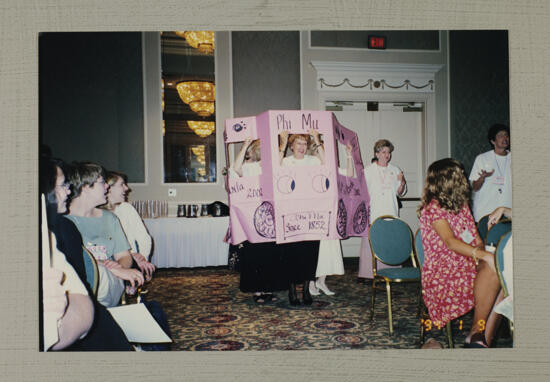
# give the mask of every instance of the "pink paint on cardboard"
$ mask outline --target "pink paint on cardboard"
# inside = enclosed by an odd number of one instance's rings
[[[243,141],[248,137],[257,138],[256,123],[256,117],[255,116],[249,117],[227,119],[225,122],[224,138],[226,143],[236,142]]]
[[[300,110],[269,110],[257,116],[231,119],[226,121],[225,130],[226,143],[242,141],[248,137],[259,138],[261,143],[261,175],[249,177],[232,178],[228,180],[231,221],[231,242],[235,244],[247,240],[251,242],[274,241],[280,243],[296,241],[346,238],[350,236],[366,236],[369,222],[369,200],[356,133],[340,125],[332,112]],[[286,166],[279,161],[279,134],[283,131],[293,134],[307,134],[313,129],[322,136],[326,162],[322,164]],[[338,142],[351,145],[355,176],[351,178],[339,173],[336,146]],[[247,133],[244,126],[234,128],[242,122],[246,124]]]

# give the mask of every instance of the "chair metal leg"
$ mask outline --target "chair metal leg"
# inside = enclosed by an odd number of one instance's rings
[[[420,343],[421,345],[424,344],[425,330],[425,322],[424,317],[426,316],[425,314],[425,310],[423,305],[421,305],[420,310],[421,308],[420,315]]]
[[[393,333],[392,311],[391,304],[391,291],[390,282],[388,281],[386,281],[386,287],[388,304],[388,308],[389,326],[389,334],[392,335]]]
[[[446,325],[446,331],[449,348],[454,348],[454,345],[452,335],[452,328],[451,321],[449,321]]]
[[[422,311],[422,286],[420,282],[419,289],[419,293],[418,308],[417,317],[421,317]]]
[[[371,306],[370,321],[372,321],[374,316],[374,307],[375,301],[376,285],[376,281],[375,277],[373,277],[372,284],[372,289],[371,302]]]

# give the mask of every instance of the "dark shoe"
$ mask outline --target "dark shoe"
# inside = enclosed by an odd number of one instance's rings
[[[279,301],[278,300],[278,298],[274,294],[269,292],[269,293],[262,294],[262,298],[264,299],[266,303],[273,302]]]
[[[488,348],[485,337],[485,333],[484,331],[482,332],[478,332],[474,333],[470,339],[470,342],[465,342],[464,344],[464,348]]]
[[[260,304],[264,304],[266,301],[265,297],[262,293],[261,295],[253,295],[253,299],[255,303]]]
[[[295,306],[300,304],[300,302],[297,296],[296,287],[297,286],[293,283],[292,282],[289,286],[289,304]]]
[[[304,282],[303,287],[303,304],[306,305],[311,305],[313,301],[312,297],[309,290],[309,280],[308,280]]]

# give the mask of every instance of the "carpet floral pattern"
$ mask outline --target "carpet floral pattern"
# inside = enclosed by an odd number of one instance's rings
[[[388,332],[386,291],[377,291],[374,317],[373,322],[369,320],[370,312],[371,285],[357,280],[357,267],[346,263],[346,274],[341,276],[328,276],[327,286],[337,294],[333,296],[314,296],[313,306],[290,306],[286,292],[276,292],[277,301],[261,304],[254,303],[251,294],[239,292],[239,273],[223,267],[184,269],[158,269],[148,289],[147,299],[159,301],[167,315],[173,338],[172,350],[204,351],[247,350],[299,350],[420,348],[420,319],[418,315],[418,284],[396,284],[392,289],[392,302],[394,325],[394,333],[391,337]],[[461,347],[471,322],[471,314],[453,325],[455,347]],[[444,328],[431,327],[425,338],[433,337],[447,347]]]

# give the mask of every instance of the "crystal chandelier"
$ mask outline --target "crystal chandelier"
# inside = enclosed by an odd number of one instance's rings
[[[196,157],[197,162],[204,166],[205,162],[205,146],[203,145],[198,145],[200,146],[195,146],[191,147],[191,149],[193,153],[197,158]]]
[[[187,121],[189,128],[194,131],[195,135],[196,134],[202,138],[204,138],[210,135],[215,129],[215,122],[203,121]]]
[[[189,105],[191,109],[200,116],[207,117],[214,113],[215,108],[214,104],[215,98],[215,86],[213,83],[205,81],[183,81],[177,83],[176,86],[179,96],[183,102]]]
[[[214,51],[215,45],[215,35],[214,31],[174,31],[179,36],[185,38],[190,46],[197,49],[202,53],[206,54],[210,54]]]

